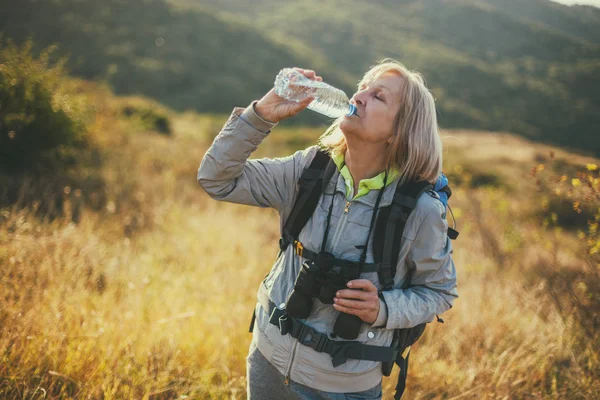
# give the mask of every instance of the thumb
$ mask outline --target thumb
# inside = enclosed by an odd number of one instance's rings
[[[298,113],[303,110],[307,108],[310,103],[314,100],[314,97],[311,97],[309,96],[294,105],[293,110],[296,113]]]

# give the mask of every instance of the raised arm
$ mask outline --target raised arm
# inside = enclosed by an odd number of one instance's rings
[[[246,108],[236,108],[205,155],[199,168],[197,176],[198,182],[213,199],[263,207],[271,207],[283,211],[284,206],[289,204],[294,195],[296,181],[306,162],[311,160],[316,148],[312,147],[288,157],[271,159],[267,158],[252,160],[248,159],[277,123],[298,113],[307,107],[312,100],[311,96],[298,103],[281,98],[271,89],[266,95]],[[312,79],[322,79],[315,75],[314,71],[297,69]]]
[[[250,156],[264,139],[274,124],[261,120],[255,113],[251,104],[247,109],[236,108],[222,129],[205,155],[199,168],[197,176],[198,182],[211,197],[217,200],[263,207],[272,207],[281,211],[283,207],[293,194],[297,171],[301,166],[302,152],[298,152],[291,156],[283,158],[248,160]]]

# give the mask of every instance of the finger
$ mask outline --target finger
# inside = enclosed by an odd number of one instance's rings
[[[322,81],[322,77],[317,76],[314,70],[300,68],[298,67],[294,67],[292,68],[301,73],[308,78],[311,79],[319,81]]]
[[[353,308],[343,306],[341,305],[335,304],[333,305],[336,310],[347,314],[356,315],[360,317],[364,315],[364,311],[355,309]]]
[[[292,68],[294,69],[302,74],[306,77],[311,79],[316,75],[314,71],[312,70],[295,67]]]
[[[315,98],[310,96],[300,101],[293,104],[290,109],[293,115],[295,115],[299,113],[308,107],[308,106],[314,99]]]
[[[349,281],[347,285],[349,288],[356,289],[362,289],[368,291],[377,291],[377,289],[373,283],[369,280],[365,279],[356,279],[358,280],[353,280]]]
[[[367,292],[360,290],[344,289],[337,291],[336,296],[338,298],[355,299],[366,300],[373,296],[369,293],[371,292]]]
[[[306,69],[302,69],[298,68],[297,70],[303,74],[306,77],[313,80],[316,79],[316,74],[314,70]]]
[[[335,299],[334,300],[334,305],[337,305],[357,310],[364,310],[373,308],[368,302],[360,300],[353,300],[347,299],[337,298]]]
[[[314,97],[310,96],[308,96],[303,99],[296,102],[297,101],[289,101],[293,108],[303,109],[314,100]]]
[[[296,106],[294,107],[297,112],[299,112],[305,109],[314,99],[314,97],[311,97],[309,96],[296,103]]]

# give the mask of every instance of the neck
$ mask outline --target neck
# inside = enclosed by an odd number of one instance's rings
[[[353,145],[347,142],[347,147],[345,155],[345,162],[352,177],[354,184],[354,188],[356,193],[360,180],[367,179],[377,176],[381,172],[385,171],[386,167],[385,151],[383,146],[367,145],[363,143],[359,145]]]

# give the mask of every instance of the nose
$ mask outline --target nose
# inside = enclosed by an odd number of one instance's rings
[[[363,106],[365,103],[365,98],[366,100],[365,93],[366,95],[366,90],[359,90],[353,95],[351,100],[358,106]]]

